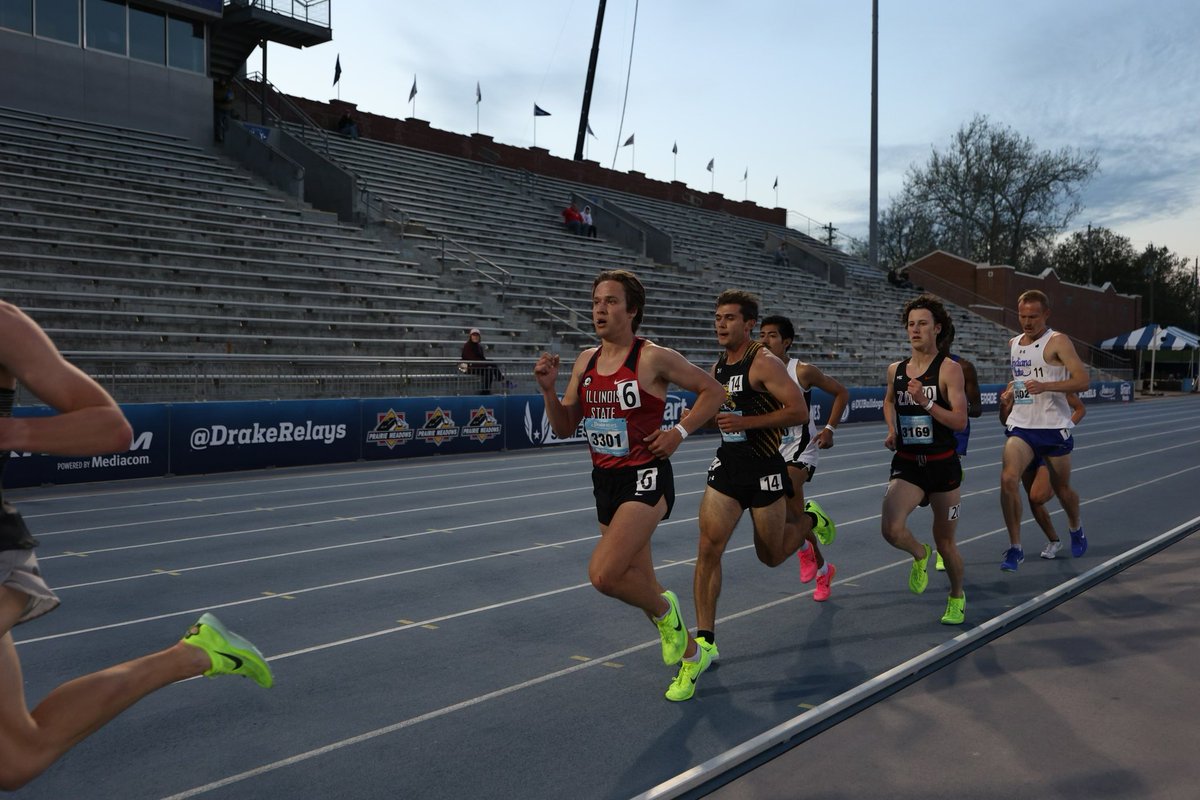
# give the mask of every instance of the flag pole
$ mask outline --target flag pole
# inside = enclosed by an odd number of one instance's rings
[[[636,141],[632,144],[631,155],[631,171],[634,171],[636,167]]]

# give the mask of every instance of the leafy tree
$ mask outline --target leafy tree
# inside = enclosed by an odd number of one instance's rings
[[[1040,254],[1030,261],[1038,270],[1046,266],[1053,267],[1061,279],[1079,284],[1092,284],[1098,286],[1110,281],[1120,292],[1137,293],[1141,291],[1140,276],[1135,265],[1138,254],[1129,239],[1105,227],[1095,227],[1080,231],[1075,231],[1051,249],[1049,260]]]
[[[927,238],[932,246],[923,247],[924,251],[940,248],[974,260],[1028,268],[1031,257],[1062,231],[1081,208],[1080,193],[1099,167],[1095,154],[1064,148],[1057,151],[1039,151],[1032,140],[979,114],[955,133],[947,149],[934,149],[925,165],[911,165],[900,193],[880,219],[880,253],[885,266],[902,266],[894,259],[908,255],[913,245]]]
[[[1159,247],[1149,244],[1137,258],[1134,267],[1142,283],[1138,291],[1142,294],[1143,320],[1164,325],[1176,325],[1188,329],[1194,328],[1196,291],[1192,273],[1188,259],[1170,252],[1167,247]]]

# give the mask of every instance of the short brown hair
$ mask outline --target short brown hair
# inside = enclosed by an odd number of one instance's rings
[[[907,302],[903,308],[901,319],[902,325],[907,326],[909,317],[912,310],[925,309],[930,311],[936,324],[942,326],[937,338],[938,349],[942,349],[943,343],[947,337],[952,337],[954,331],[952,321],[942,302],[934,295],[925,293]]]
[[[646,297],[646,290],[638,278],[633,272],[623,269],[602,271],[595,279],[593,283],[593,294],[598,284],[604,281],[612,281],[620,283],[624,287],[626,298],[626,310],[633,313],[632,329],[635,334],[643,320]]]
[[[733,289],[727,289],[720,294],[716,301],[716,307],[731,304],[736,304],[740,306],[742,315],[745,320],[758,320],[759,310],[759,298],[754,294],[748,291]]]
[[[1050,310],[1050,303],[1047,295],[1042,291],[1035,289],[1031,289],[1023,292],[1018,298],[1017,302],[1018,306],[1024,303],[1031,303],[1036,302],[1041,303],[1043,310]]]

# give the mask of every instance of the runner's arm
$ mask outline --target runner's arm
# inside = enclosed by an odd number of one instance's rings
[[[70,456],[83,456],[122,452],[129,448],[132,440],[132,429],[112,397],[91,378],[63,358],[50,339],[34,321],[13,305],[0,302],[0,373],[7,373],[59,414],[50,417],[0,419],[0,449]]]
[[[948,359],[943,361],[939,374],[940,391],[949,402],[951,407],[947,409],[935,404],[927,412],[937,421],[955,431],[963,431],[968,423],[968,405],[964,386],[965,382],[963,372],[959,364]]]
[[[894,362],[888,367],[882,411],[887,428],[887,434],[884,445],[887,449],[895,451],[896,447],[896,414],[892,399],[893,386],[899,362]]]
[[[833,404],[826,418],[826,425],[817,433],[818,446],[821,450],[833,447],[834,430],[840,422],[849,401],[849,391],[842,383],[824,373],[813,364],[804,363],[797,366],[797,376],[802,387],[814,387],[824,391],[833,397]]]
[[[712,420],[724,400],[724,389],[711,374],[696,366],[674,350],[648,344],[648,349],[643,355],[665,391],[671,383],[685,390],[695,392],[697,397],[690,412],[675,426],[670,429],[653,431],[645,440],[651,452],[659,458],[669,458],[687,436],[704,426],[702,421]]]
[[[968,414],[972,418],[982,417],[982,407],[981,392],[975,366],[970,360],[962,359],[959,363],[963,373],[964,385]]]
[[[1078,425],[1082,419],[1086,416],[1087,410],[1085,405],[1076,393],[1072,392],[1067,394],[1067,400],[1072,412],[1071,419],[1073,424]]]
[[[533,369],[536,380],[543,397],[547,418],[555,435],[560,438],[570,437],[575,431],[583,415],[578,396],[578,385],[580,376],[587,363],[586,357],[590,356],[592,350],[586,350],[577,358],[565,392],[561,400],[556,393],[556,384],[560,363],[558,354],[543,353]]]

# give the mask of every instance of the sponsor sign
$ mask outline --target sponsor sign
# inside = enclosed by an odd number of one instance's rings
[[[355,460],[360,452],[358,400],[333,400],[329,401],[300,401],[197,403],[171,405],[171,470],[178,475],[277,466],[289,466]]]
[[[513,398],[501,397],[468,396],[435,398],[391,398],[361,400],[362,458],[369,460],[431,455],[437,453],[463,453],[497,451],[504,447],[506,406],[514,403]]]
[[[122,410],[133,428],[133,441],[129,450],[125,452],[84,457],[62,457],[28,453],[13,453],[4,471],[4,486],[9,488],[33,486],[45,484],[62,484],[160,476],[169,473],[168,411],[165,405],[123,405]],[[15,417],[48,416],[54,413],[51,409],[43,407],[19,407],[13,410]]]

